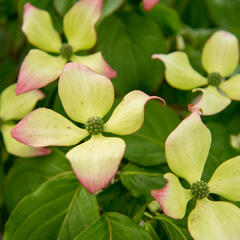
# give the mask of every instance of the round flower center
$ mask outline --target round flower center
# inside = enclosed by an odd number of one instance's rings
[[[202,199],[208,196],[209,194],[209,188],[206,182],[202,181],[198,181],[194,183],[193,183],[191,187],[191,192],[194,199]]]
[[[222,78],[221,74],[220,74],[217,72],[213,72],[209,74],[208,77],[208,84],[214,86],[218,86],[221,82],[223,78]]]
[[[96,116],[89,118],[85,124],[85,127],[88,132],[92,135],[96,135],[102,133],[104,128],[104,122],[100,117]]]
[[[69,61],[73,53],[73,51],[72,46],[67,43],[66,43],[62,44],[62,45],[60,49],[60,52],[62,56],[63,57]]]

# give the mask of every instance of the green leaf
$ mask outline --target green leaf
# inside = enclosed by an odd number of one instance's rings
[[[150,11],[144,11],[144,14],[153,18],[159,25],[163,31],[165,33],[168,35],[177,34],[181,27],[181,22],[178,13],[173,9],[169,7],[164,4],[160,3],[159,3]]]
[[[117,76],[113,82],[117,93],[122,95],[132,90],[138,89],[143,90],[148,93],[152,93],[159,85],[163,76],[163,64],[159,61],[155,61],[151,59],[152,54],[166,52],[166,44],[158,25],[151,19],[145,16],[140,16],[134,12],[126,13],[121,16],[116,16],[116,15],[108,17],[100,24],[98,31],[98,45],[103,54],[104,57],[111,66],[111,67],[117,71]]]
[[[0,51],[0,59],[5,58],[5,62],[9,62],[12,60],[6,60],[7,55],[8,57],[10,46],[10,44],[8,40],[8,32],[2,25],[0,28],[0,42],[1,46]],[[1,62],[1,66],[0,71],[3,72],[1,71],[5,70],[4,66],[2,66],[3,62]],[[1,86],[3,84],[2,82],[6,82],[5,81],[1,81],[1,82]],[[0,90],[1,91],[3,88],[0,89]]]
[[[239,14],[240,4],[240,0],[205,0],[205,4],[206,4],[211,17],[218,26],[223,27],[234,27],[239,26],[240,17]]]
[[[0,1],[0,15],[1,17],[6,16],[10,16],[14,14],[15,14],[16,10],[16,1],[14,0],[9,0],[7,1]]]
[[[153,240],[150,236],[145,230],[135,223],[129,218],[125,216],[118,213],[105,213],[101,218],[90,227],[82,233],[77,237],[73,240],[131,240],[135,240],[133,239],[142,240]]]
[[[121,213],[130,217],[135,221],[138,222],[139,212],[140,214],[145,210],[146,206],[145,207],[146,203],[143,198],[134,198],[122,185],[120,181],[116,182],[112,185],[102,191],[97,197],[98,202],[102,210],[106,212],[117,212]]]
[[[218,123],[210,122],[206,124],[208,125],[206,126],[210,129],[212,136],[212,142],[209,154],[206,163],[203,174],[203,180],[208,181],[218,166],[225,161],[237,155],[235,150],[230,146],[230,137],[226,127]]]
[[[8,23],[8,27],[9,41],[11,44],[11,49],[12,53],[16,54],[23,45],[24,39],[23,35],[21,31],[21,27],[17,19],[16,19],[14,20],[13,20]]]
[[[98,217],[97,205],[95,197],[89,194],[85,189],[80,186],[78,181],[72,172],[65,172],[52,178],[43,184],[34,192],[26,197],[19,203],[7,222],[4,238],[6,240],[45,239],[43,240],[61,239],[72,240],[75,236],[79,234],[91,224],[95,222]]]
[[[81,187],[75,194],[70,205],[69,206],[68,212],[65,217],[64,221],[59,232],[58,238],[56,239],[61,240],[67,240],[67,239],[71,240],[81,232],[88,226],[92,224],[98,217],[99,216],[98,211],[98,207],[95,196],[94,195],[90,195],[85,189]]]
[[[188,240],[192,239],[187,229],[187,225],[186,220],[177,220],[170,218],[163,214],[160,215],[155,218],[160,221],[167,234],[169,238],[169,240]]]
[[[4,199],[3,196],[3,187],[4,173],[4,168],[2,159],[0,157],[0,207],[2,207]]]
[[[207,8],[205,2],[209,1],[208,0],[206,1],[193,0],[189,1],[179,1],[180,3],[181,4],[185,2],[186,3],[184,7],[185,7],[183,11],[181,11],[181,17],[184,22],[188,25],[195,28],[206,28],[211,27],[210,18],[209,13],[208,15]],[[179,9],[178,7],[177,5],[177,9]]]
[[[104,0],[102,8],[102,11],[100,19],[99,19],[97,24],[100,24],[104,18],[105,18],[110,15],[124,3],[124,0],[113,0],[115,1],[109,0]]]
[[[46,181],[50,178],[65,171],[72,171],[68,161],[63,153],[55,149],[51,155],[34,158],[17,158],[13,166],[8,173],[5,182],[4,186],[5,196],[6,203],[9,210],[12,210],[21,199],[28,194],[36,190],[39,186],[41,184]]]
[[[16,67],[13,60],[12,60],[5,58],[5,60],[1,62],[0,69],[0,74],[1,78],[0,85],[0,92],[1,92],[12,83],[15,78],[17,73],[16,71]],[[2,48],[5,48],[4,44]],[[1,38],[0,40],[0,45],[1,43]],[[0,56],[1,54],[1,49],[0,51]],[[0,33],[1,35],[1,31],[0,29]]]
[[[146,168],[140,167],[134,164],[130,163],[125,166],[120,173],[120,178],[123,184],[131,193],[134,197],[138,197],[142,195],[144,195],[147,200],[152,200],[151,193],[150,193],[152,189],[160,189],[164,187],[167,182],[163,177],[162,173],[160,173],[160,169],[159,169],[155,167],[150,168]]]
[[[125,156],[129,161],[136,163],[143,166],[151,166],[158,165],[162,163],[166,162],[165,153],[164,147],[165,141],[168,136],[176,127],[180,123],[180,119],[174,111],[168,107],[164,106],[160,103],[156,101],[150,101],[146,106],[146,110],[144,123],[142,128],[134,134],[127,136],[122,137],[126,142],[127,146]]]
[[[58,13],[60,14],[58,15],[64,16],[67,12],[73,5],[73,4],[77,2],[79,0],[53,0],[53,5]]]
[[[145,226],[145,230],[150,233],[151,236],[153,240],[160,240],[159,236],[158,236],[153,227],[149,222],[146,222]]]

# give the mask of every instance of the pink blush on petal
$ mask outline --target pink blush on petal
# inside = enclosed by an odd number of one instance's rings
[[[88,191],[91,194],[93,194],[98,191],[106,187],[110,182],[116,174],[118,169],[117,167],[117,170],[113,173],[115,174],[111,174],[111,176],[104,176],[100,179],[92,178],[85,176],[80,176],[77,172],[73,170],[79,181]]]
[[[35,156],[39,156],[48,155],[51,153],[51,149],[43,148],[36,148],[37,151],[36,152]]]
[[[107,62],[103,59],[103,67],[102,65],[103,70],[102,74],[109,78],[115,78],[117,76],[117,72],[110,67]]]
[[[148,11],[152,9],[158,2],[160,0],[143,0],[144,10]]]
[[[162,189],[158,190],[153,190],[151,191],[151,195],[155,198],[160,205],[163,211],[167,216],[168,214],[165,208],[165,203],[167,199],[166,199],[168,195],[169,187],[169,182],[167,182],[165,186]]]

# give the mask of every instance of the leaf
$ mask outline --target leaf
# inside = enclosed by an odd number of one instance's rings
[[[120,181],[116,182],[112,185],[105,189],[97,196],[98,202],[102,210],[106,212],[111,212],[113,211],[121,213],[130,217],[136,221],[137,223],[139,212],[141,215],[141,212],[145,210],[145,206],[146,202],[141,198],[134,198],[122,185]]]
[[[207,11],[207,8],[205,2],[207,1],[192,0],[187,3],[189,4],[184,4],[188,2],[186,1],[179,1],[179,3],[185,5],[185,7],[183,11],[181,11],[181,17],[184,22],[188,25],[195,28],[206,28],[211,27],[210,17]],[[179,6],[177,6],[177,9],[179,9]]]
[[[160,189],[164,187],[167,182],[158,168],[146,168],[140,167],[134,164],[130,163],[125,166],[120,173],[120,178],[123,184],[131,193],[134,197],[138,197],[142,195],[144,195],[147,201],[152,199],[151,193],[150,193],[152,189]]]
[[[17,20],[13,20],[8,23],[9,43],[10,41],[11,50],[12,54],[17,54],[17,53],[22,46],[24,41],[24,39],[19,22]]]
[[[181,27],[181,22],[179,17],[178,12],[162,3],[158,3],[151,11],[144,11],[144,14],[153,18],[159,25],[163,31],[165,33],[168,35],[177,34]]]
[[[3,196],[3,188],[4,174],[4,168],[2,159],[0,157],[0,207],[2,207],[4,199]]]
[[[5,58],[5,61],[1,62],[1,68],[0,67],[1,74],[3,74],[5,69],[6,66],[7,68],[7,65],[13,65],[14,68],[14,62],[9,59],[6,59],[7,55],[8,57],[10,46],[10,44],[8,40],[8,32],[2,25],[0,28],[0,43],[2,47],[0,49],[0,59]],[[4,85],[3,84],[2,82],[6,82],[2,80],[0,85]],[[4,90],[3,89],[1,86],[0,91]],[[5,65],[2,66],[2,64],[3,64]]]
[[[23,197],[37,189],[38,186],[50,178],[65,171],[71,171],[71,168],[64,154],[58,150],[54,149],[51,155],[34,158],[17,158],[13,166],[8,173],[5,180],[4,189],[6,203],[9,210],[11,211],[16,205]]]
[[[239,14],[240,4],[240,0],[206,0],[205,3],[212,18],[217,25],[221,27],[234,27],[239,26],[240,17]]]
[[[145,226],[145,230],[150,233],[151,236],[153,240],[160,240],[159,236],[157,234],[151,224],[152,223],[146,222]]]
[[[167,234],[169,238],[169,240],[188,240],[192,239],[187,229],[187,224],[185,220],[178,220],[172,219],[163,214],[160,215],[155,218],[160,221]]]
[[[56,239],[60,240],[64,240],[68,239],[71,240],[76,236],[88,226],[92,224],[98,217],[98,207],[95,196],[89,194],[85,189],[81,187],[80,190],[76,191],[76,193],[72,200],[71,204],[69,206],[68,212],[65,217],[64,221],[59,232],[58,238]]]
[[[98,32],[98,45],[104,57],[111,66],[111,67],[117,71],[117,76],[113,82],[116,92],[121,95],[125,94],[130,91],[136,89],[143,90],[148,93],[152,93],[159,85],[163,76],[163,64],[159,61],[155,61],[151,59],[152,54],[157,53],[166,52],[166,44],[158,25],[151,19],[145,16],[140,16],[134,12],[130,12],[120,16],[114,15],[106,18],[99,27]]]
[[[53,5],[58,13],[62,16],[64,16],[68,11],[78,0],[53,0]]]
[[[6,240],[12,240],[41,239],[47,240],[58,239],[63,239],[70,240],[80,233],[91,224],[95,222],[98,217],[97,205],[95,197],[87,192],[84,188],[80,186],[78,181],[72,172],[65,172],[54,177],[44,183],[34,192],[23,199],[17,206],[11,215],[7,223],[4,238]]]
[[[100,24],[104,18],[105,18],[111,14],[117,9],[124,3],[124,0],[113,0],[115,1],[109,0],[104,0],[102,8],[102,11],[100,19],[99,19],[97,24]]]
[[[118,213],[105,213],[101,218],[90,227],[82,233],[77,237],[73,240],[128,240],[132,239],[143,240],[152,240],[152,239],[148,233],[142,228],[135,223],[129,218],[125,216]]]
[[[226,127],[218,123],[210,122],[206,124],[208,125],[206,126],[210,129],[212,136],[212,142],[209,154],[206,163],[203,174],[203,179],[206,181],[210,180],[211,177],[214,172],[219,165],[225,161],[237,155],[235,150],[230,146],[230,137]]]
[[[13,82],[13,80],[16,76],[16,67],[13,60],[8,59],[4,58],[7,60],[2,61],[0,67],[0,75],[2,80],[0,82],[0,92],[1,92]],[[6,48],[3,44],[3,49],[5,48],[6,50]],[[1,34],[1,29],[0,31],[0,36]],[[0,51],[0,56],[1,54],[1,49]],[[1,39],[0,40],[0,45],[1,43]],[[1,38],[1,35],[0,37]]]
[[[10,16],[14,14],[15,14],[16,10],[16,1],[14,0],[11,0],[7,1],[1,1],[0,4],[1,4],[0,7],[0,13],[1,17],[6,16]]]
[[[122,137],[126,142],[127,146],[125,156],[129,161],[136,163],[143,166],[152,166],[161,164],[166,162],[165,153],[164,147],[165,141],[168,136],[176,127],[180,122],[180,120],[176,113],[168,107],[163,107],[160,102],[154,101],[150,101],[146,106],[145,118],[144,123],[141,129],[134,134],[127,136]]]

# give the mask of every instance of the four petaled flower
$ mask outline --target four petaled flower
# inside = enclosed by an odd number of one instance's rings
[[[65,67],[60,77],[58,86],[59,96],[65,111],[71,119],[85,125],[85,129],[79,128],[61,115],[49,109],[43,108],[39,108],[28,115],[12,130],[12,136],[19,141],[28,145],[36,147],[40,147],[53,145],[58,146],[70,146],[78,143],[89,135],[91,135],[90,139],[70,150],[66,155],[70,162],[75,173],[82,184],[87,188],[90,193],[93,193],[107,185],[112,178],[116,173],[121,160],[125,151],[125,143],[121,138],[113,137],[106,137],[101,134],[107,132],[120,135],[127,135],[135,132],[140,128],[144,120],[144,107],[147,101],[153,98],[163,100],[158,97],[150,97],[146,94],[140,91],[132,91],[125,96],[120,104],[116,107],[108,121],[104,124],[103,118],[110,110],[114,101],[114,89],[110,80],[104,76],[94,72],[86,66],[74,63],[68,63]]]
[[[16,96],[15,93],[16,84],[13,84],[8,87],[1,93],[0,100],[0,129],[3,135],[3,139],[6,146],[7,151],[11,154],[21,157],[28,157],[44,155],[51,153],[49,149],[41,148],[35,148],[22,144],[15,140],[11,135],[11,130],[17,125],[13,122],[21,119],[33,110],[38,100],[44,99],[44,95],[40,90],[36,90],[23,94],[19,96]]]
[[[171,173],[163,175],[168,181],[165,187],[160,190],[152,190],[152,194],[162,207],[165,214],[173,218],[183,218],[185,214],[187,203],[192,198],[196,199],[196,205],[188,217],[188,225],[189,231],[194,239],[199,240],[214,240],[212,239],[224,240],[228,239],[235,240],[239,239],[240,233],[239,221],[240,217],[240,209],[233,204],[225,201],[214,201],[207,199],[210,193],[216,194],[233,201],[240,201],[240,156],[228,160],[221,164],[215,171],[208,183],[201,181],[201,177],[211,144],[211,134],[208,128],[202,122],[198,113],[194,112],[179,125],[167,138],[165,147],[167,162],[170,168],[177,176]],[[191,189],[184,189],[176,176],[186,179],[191,185]]]
[[[96,33],[94,26],[101,14],[102,4],[102,0],[80,0],[68,11],[64,17],[63,24],[64,32],[66,36],[68,43],[62,43],[59,33],[54,28],[49,13],[43,10],[37,8],[28,3],[24,6],[24,19],[22,29],[29,41],[29,42],[43,50],[32,49],[25,58],[21,67],[16,88],[16,94],[20,94],[34,89],[38,89],[47,85],[58,78],[65,65],[69,61],[86,65],[96,72],[97,72],[111,78],[116,76],[116,72],[110,68],[103,58],[100,51],[92,55],[82,56],[77,56],[75,53],[80,50],[86,50],[92,48],[96,42]],[[53,56],[43,51],[62,54],[60,56]]]
[[[230,33],[225,31],[219,31],[214,33],[206,43],[203,49],[202,56],[202,64],[204,68],[208,73],[208,77],[206,78],[202,76],[191,67],[187,55],[183,52],[174,52],[167,55],[159,54],[152,55],[154,59],[157,58],[163,61],[166,67],[166,79],[171,86],[183,90],[195,89],[192,91],[202,91],[202,96],[194,104],[189,106],[190,111],[200,110],[203,115],[209,115],[217,113],[221,111],[231,103],[231,99],[236,100],[240,100],[240,73],[228,79],[224,79],[231,75],[235,70],[238,64],[239,58],[239,50],[238,41],[236,37]],[[205,88],[194,89],[197,87],[206,85],[208,86]]]

